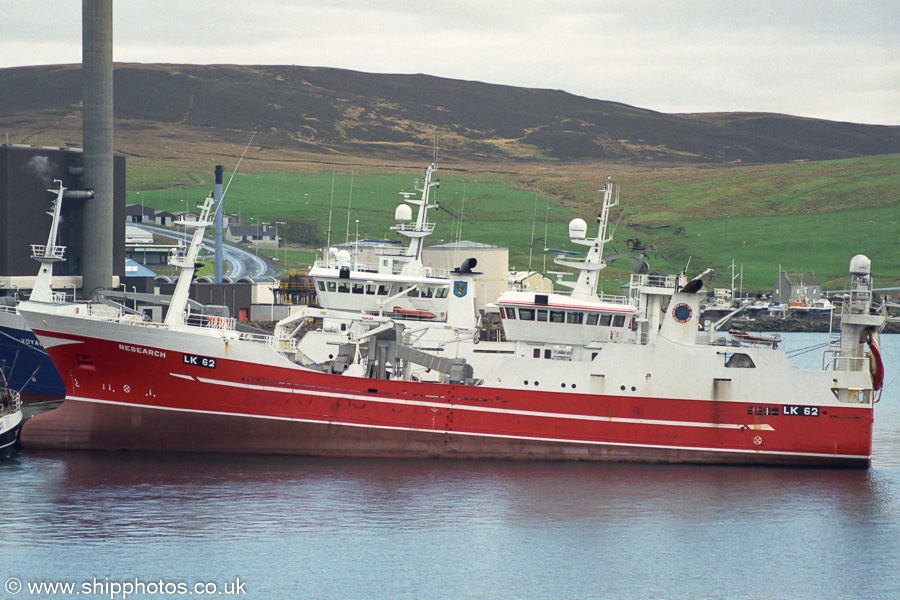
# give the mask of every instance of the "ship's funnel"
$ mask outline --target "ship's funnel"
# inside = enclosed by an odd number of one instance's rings
[[[456,272],[463,274],[469,274],[473,273],[473,269],[477,266],[477,258],[471,257],[464,260],[459,268]]]

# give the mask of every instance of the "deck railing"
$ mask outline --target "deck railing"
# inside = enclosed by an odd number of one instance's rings
[[[63,260],[66,247],[64,246],[48,246],[40,244],[31,244],[32,257],[36,259],[45,258],[51,258],[55,260]]]

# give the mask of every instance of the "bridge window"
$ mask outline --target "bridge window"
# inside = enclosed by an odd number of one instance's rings
[[[548,311],[545,309],[537,309],[537,319],[535,320],[542,322],[546,322],[548,319]]]
[[[597,313],[588,313],[587,316],[586,320],[586,324],[590,326],[594,326],[597,325],[599,316]]]
[[[349,293],[350,291],[350,287],[349,283],[343,282],[342,282],[338,284],[338,292],[341,293]]]
[[[583,322],[584,313],[580,312],[567,312],[567,323],[572,324],[582,324]]]
[[[354,283],[352,287],[352,293],[355,294],[363,294],[364,292],[365,285],[361,283]]]
[[[603,314],[600,316],[600,320],[599,325],[602,326],[606,327],[610,326],[611,320],[612,320],[612,316],[608,314]]]
[[[565,322],[565,311],[558,311],[550,310],[550,322],[557,323],[561,323]]]
[[[329,281],[328,280],[327,285],[328,292],[335,292],[336,290],[336,283],[333,281]]]
[[[534,309],[526,308],[519,308],[519,320],[533,321],[535,317],[535,313]]]
[[[725,367],[730,368],[755,368],[755,365],[752,359],[748,354],[742,353],[732,353],[727,359],[725,363]]]
[[[613,327],[623,327],[625,323],[625,315],[615,315],[613,319]]]
[[[318,281],[317,284],[318,290],[324,292],[325,290],[325,283],[322,281]]]
[[[390,291],[390,286],[388,285],[383,285],[383,284],[378,286],[377,295],[388,295]]]

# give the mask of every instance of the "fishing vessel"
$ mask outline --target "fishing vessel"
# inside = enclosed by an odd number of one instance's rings
[[[829,317],[833,314],[835,307],[833,303],[826,298],[820,298],[815,300],[811,300],[807,298],[796,299],[789,302],[789,310],[791,316]]]
[[[153,450],[299,454],[325,456],[415,457],[629,461],[864,467],[870,464],[874,407],[883,378],[877,339],[886,317],[872,293],[871,261],[859,254],[850,262],[850,298],[843,308],[840,341],[826,352],[827,370],[807,371],[792,368],[782,350],[750,340],[732,341],[700,328],[701,277],[635,274],[625,298],[599,297],[595,286],[607,237],[601,212],[597,237],[587,239],[584,222],[570,224],[570,236],[589,247],[585,259],[573,264],[580,272],[571,295],[507,293],[498,300],[511,341],[495,347],[459,342],[457,356],[439,355],[410,345],[407,325],[383,316],[368,331],[337,346],[334,360],[318,365],[300,364],[297,342],[283,326],[272,337],[235,332],[230,321],[186,314],[186,288],[177,288],[164,324],[48,310],[34,304],[21,309],[28,323],[46,348],[67,384],[67,399],[59,409],[30,419],[23,431],[23,445],[40,448]],[[451,298],[463,308],[477,274],[468,261],[450,275]],[[191,279],[194,261],[186,260],[178,284]],[[429,382],[416,375],[423,372],[440,374]],[[608,183],[603,198],[613,193]]]

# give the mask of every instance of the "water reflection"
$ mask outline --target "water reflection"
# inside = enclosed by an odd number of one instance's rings
[[[889,522],[898,508],[896,472],[874,469],[869,471],[654,465],[326,459],[86,452],[22,457],[3,470],[18,471],[11,501],[25,501],[31,508],[19,516],[35,541],[64,535],[84,540],[162,535],[203,536],[213,532],[227,538],[255,537],[266,531],[276,535],[301,527],[333,528],[438,529],[455,527],[460,523],[495,523],[518,527],[564,526],[574,529],[644,521],[687,522],[693,526],[721,522],[725,516],[732,522],[787,522],[811,513],[828,513],[835,519],[863,517],[875,525]]]

